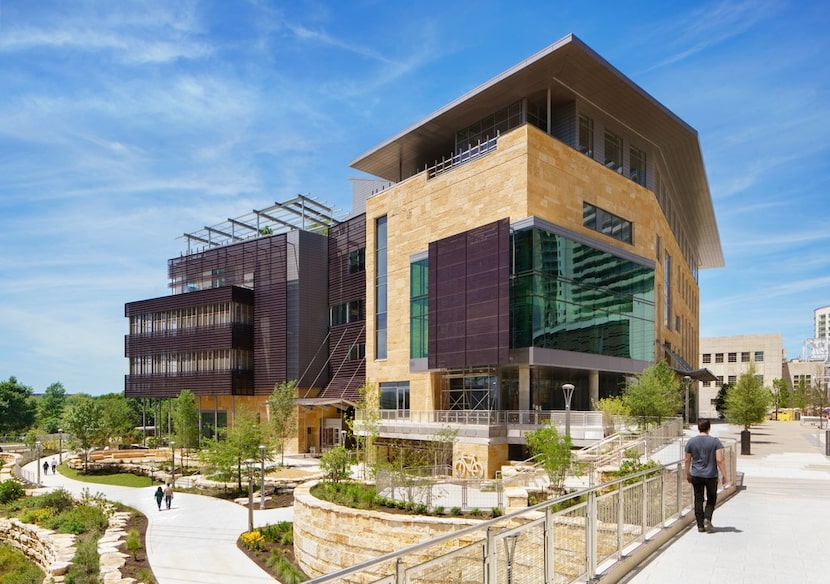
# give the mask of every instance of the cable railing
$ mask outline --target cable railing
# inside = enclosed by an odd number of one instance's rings
[[[659,545],[662,531],[672,535],[693,520],[693,492],[686,480],[683,460],[676,461],[587,488],[485,521],[332,573],[310,579],[307,584],[341,583],[346,584],[429,584],[462,582],[466,584],[537,583],[566,584],[577,581],[593,581],[612,571],[644,545]],[[737,449],[735,441],[722,439],[727,467],[735,484]]]

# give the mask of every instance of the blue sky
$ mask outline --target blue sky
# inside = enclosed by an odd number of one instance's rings
[[[701,336],[782,333],[788,358],[799,356],[803,339],[812,336],[812,310],[830,303],[830,205],[828,201],[830,105],[830,3],[774,0],[661,2],[481,1],[475,3],[366,1],[145,1],[0,0],[0,379],[13,375],[38,393],[57,380],[70,392],[104,393],[124,390],[124,303],[168,294],[166,262],[184,249],[182,235],[305,192],[348,211],[351,201],[348,161],[469,90],[572,32],[699,132],[727,267],[701,272]]]

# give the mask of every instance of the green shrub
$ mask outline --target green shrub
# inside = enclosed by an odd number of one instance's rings
[[[97,548],[97,541],[98,537],[87,534],[80,538],[77,544],[76,553],[65,579],[65,584],[99,584],[100,580],[100,559]]]
[[[348,478],[351,459],[351,455],[347,449],[342,446],[338,446],[326,452],[320,457],[320,468],[325,474],[326,480],[334,483],[338,483]]]
[[[470,515],[474,517],[478,517],[482,515],[482,511],[479,508],[475,507],[477,508],[472,508],[470,511]]]
[[[417,514],[421,515],[425,515],[428,513],[428,509],[427,505],[423,504],[418,504],[414,506],[414,512]]]
[[[459,516],[462,514],[462,510],[460,507],[454,506],[456,507],[452,507],[450,511],[451,515],[455,516]]]
[[[49,507],[53,509],[58,513],[66,511],[73,508],[76,504],[75,500],[69,492],[63,489],[58,489],[33,498],[33,505],[39,507]]]
[[[137,553],[142,547],[141,538],[139,532],[135,529],[131,529],[127,534],[127,536],[125,544],[127,549],[131,554],[134,560],[137,560]]]
[[[501,508],[499,507],[492,507],[490,513],[492,518],[496,518],[501,516],[503,512]]]
[[[443,515],[446,509],[442,506],[437,506],[433,509],[433,513],[436,515]]]
[[[25,495],[25,489],[22,483],[12,479],[0,482],[0,504],[5,504],[15,500],[19,499]]]
[[[47,527],[63,533],[72,533],[78,535],[84,533],[99,534],[104,532],[108,524],[108,517],[99,509],[94,507],[84,506],[78,506],[52,519]]]
[[[280,550],[273,549],[270,556],[266,562],[266,565],[275,572],[277,579],[284,584],[298,584],[307,580],[307,578],[297,567],[292,564]]]

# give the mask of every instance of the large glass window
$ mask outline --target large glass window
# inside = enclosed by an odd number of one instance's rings
[[[387,276],[387,217],[383,216],[376,220],[375,240],[376,256],[375,301],[376,308],[375,321],[375,359],[383,359],[387,358]]]
[[[410,268],[410,358],[415,359],[428,357],[428,260],[424,259],[411,263]]]
[[[360,248],[360,249],[350,252],[348,260],[349,262],[349,273],[351,274],[363,271],[365,270],[365,248]]]
[[[458,131],[456,137],[456,153],[461,153],[490,139],[494,138],[510,129],[520,126],[523,122],[522,115],[522,102],[518,101],[501,109]]]
[[[379,384],[380,394],[380,410],[396,410],[399,412],[407,412],[410,408],[410,389],[408,381],[397,381],[393,382],[382,382]]]
[[[629,164],[630,168],[629,173],[630,178],[635,182],[643,186],[646,186],[646,153],[633,146],[629,150]]]
[[[555,234],[532,228],[515,232],[513,239],[511,294],[511,348],[517,348],[533,346],[644,360],[653,360],[654,326],[654,273],[653,269]]]
[[[622,164],[623,142],[621,137],[607,129],[604,132],[604,164],[609,168],[613,170],[618,170],[622,169]]]
[[[580,114],[578,124],[578,150],[590,157],[593,157],[594,147],[594,128],[592,119],[584,115]]]
[[[497,377],[494,371],[488,369],[477,371],[450,373],[444,376],[443,382],[441,410],[483,410],[487,411],[500,409],[498,404]]]

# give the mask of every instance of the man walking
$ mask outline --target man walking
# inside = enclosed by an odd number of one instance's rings
[[[694,508],[698,531],[711,533],[715,531],[711,521],[717,500],[718,474],[719,469],[724,487],[728,484],[728,479],[722,444],[718,438],[709,435],[711,425],[709,419],[703,419],[698,422],[698,429],[700,434],[690,439],[685,445],[685,469],[687,481],[692,485],[694,493]],[[706,501],[704,508],[704,492]]]

